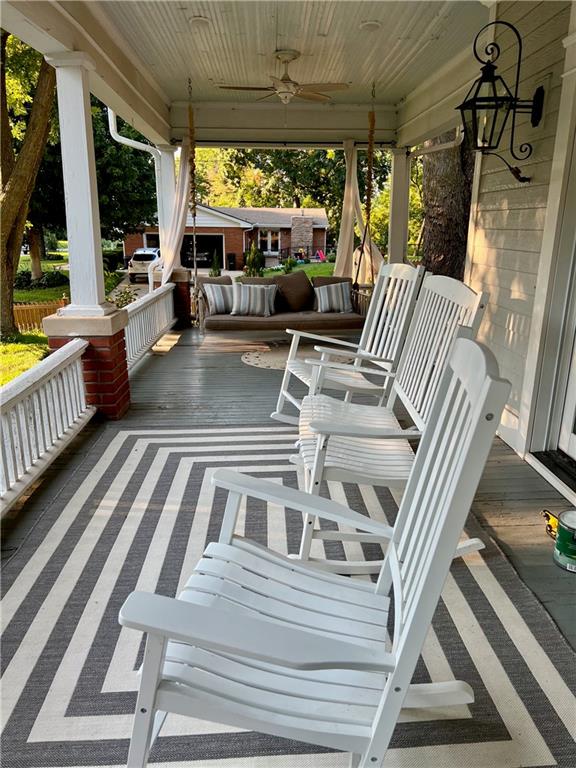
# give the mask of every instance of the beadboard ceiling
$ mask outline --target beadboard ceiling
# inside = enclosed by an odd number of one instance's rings
[[[114,0],[90,3],[91,10],[132,60],[155,81],[169,102],[187,100],[187,79],[192,79],[194,102],[256,102],[261,93],[222,91],[219,84],[268,86],[270,74],[281,76],[282,66],[274,57],[274,50],[292,48],[301,52],[301,57],[290,65],[290,76],[298,82],[348,82],[349,90],[330,94],[335,104],[367,104],[370,100],[372,80],[376,82],[376,101],[380,104],[396,104],[425,79],[461,52],[468,50],[477,31],[487,21],[488,10],[481,2],[356,2],[324,0],[189,2],[179,0],[145,1]],[[364,21],[378,21],[382,25],[376,31],[364,30],[359,27]],[[197,16],[206,17],[208,24],[190,21]]]

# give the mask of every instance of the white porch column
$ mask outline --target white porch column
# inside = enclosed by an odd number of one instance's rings
[[[389,263],[402,263],[406,254],[408,235],[410,171],[411,160],[409,151],[405,148],[392,149],[391,188],[388,245]]]
[[[69,254],[71,304],[61,310],[62,315],[90,317],[99,317],[115,311],[115,307],[105,301],[104,274],[102,256],[99,213],[88,73],[95,65],[87,54],[80,52],[64,52],[46,56],[46,60],[56,69],[58,104]]]

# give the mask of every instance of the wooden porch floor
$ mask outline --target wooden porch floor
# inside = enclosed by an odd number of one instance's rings
[[[224,334],[203,336],[195,330],[165,335],[154,352],[143,360],[131,378],[132,408],[119,425],[129,428],[182,428],[200,426],[275,425],[268,415],[274,410],[282,371],[252,367],[242,362],[241,357],[245,351],[265,351],[284,339],[277,333],[255,340],[247,334]],[[545,508],[558,512],[569,507],[569,503],[501,441],[496,439],[472,509],[484,528],[488,530],[512,563],[521,578],[546,608],[571,646],[576,649],[576,613],[573,602],[575,577],[556,567],[552,561],[553,542],[546,534],[540,511]],[[17,507],[6,524],[3,556],[12,556],[48,507],[56,500],[63,487],[75,477],[81,478],[89,469],[85,460],[95,442],[109,440],[112,426],[96,422],[89,426],[69,450],[58,459],[31,497]]]

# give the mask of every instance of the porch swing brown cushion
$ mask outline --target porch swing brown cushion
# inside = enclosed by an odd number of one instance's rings
[[[350,278],[326,277],[315,277],[313,286],[303,272],[296,272],[288,275],[279,275],[267,278],[241,278],[242,282],[254,285],[279,285],[275,305],[276,313],[267,317],[244,315],[219,314],[215,315],[206,314],[204,321],[204,329],[211,331],[284,331],[288,328],[305,331],[327,331],[358,330],[362,328],[365,317],[354,312],[348,313],[329,312],[323,313],[316,311],[313,305],[314,299],[314,287],[346,281],[351,282]],[[311,301],[304,310],[296,311],[287,310],[284,296],[279,296],[281,284],[289,295],[292,306],[296,306],[298,301],[307,302],[306,294],[311,295]],[[206,283],[229,284],[233,283],[229,275],[216,278],[199,277],[198,282],[201,289]],[[300,285],[301,278],[293,279],[293,275],[302,275],[310,287]],[[292,278],[288,282],[285,278]]]

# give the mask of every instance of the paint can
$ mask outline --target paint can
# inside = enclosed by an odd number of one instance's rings
[[[576,573],[576,509],[572,509],[561,513],[558,518],[558,523],[557,534],[553,556],[555,563],[562,568],[570,572]]]

